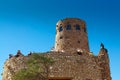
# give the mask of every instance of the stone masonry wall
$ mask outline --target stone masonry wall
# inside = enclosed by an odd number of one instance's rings
[[[25,60],[28,58],[22,55],[18,56],[20,57],[13,57],[7,60],[4,65],[4,70],[2,74],[2,80],[13,80],[11,78],[15,73],[17,71],[23,68],[26,68]]]
[[[81,55],[77,54],[77,51],[76,54],[75,52],[73,56],[73,54],[65,53],[56,53],[58,54],[54,53],[56,54],[52,53],[48,54],[47,55],[52,57],[55,61],[55,64],[54,65],[50,67],[50,77],[59,77],[57,78],[62,77],[64,78],[65,77],[71,78],[73,80],[102,80],[100,70],[99,70],[100,68],[96,63],[93,57],[93,56],[83,52]]]
[[[56,26],[56,35],[55,50],[57,51],[61,51],[70,52],[74,50],[80,49],[85,50],[89,52],[89,47],[87,33],[86,29],[86,25],[84,21],[76,18],[66,18],[66,19],[58,21],[58,22]]]
[[[52,57],[55,62],[49,69],[50,69],[50,73],[49,75],[50,79],[55,78],[70,78],[72,80],[105,80],[102,77],[101,68],[103,68],[98,65],[99,64],[98,62],[98,58],[95,58],[95,56],[89,53],[85,52],[83,52],[79,54],[78,52],[74,52],[74,54],[72,53],[55,52],[48,52],[50,53],[45,53],[44,56]],[[22,56],[22,55],[18,57],[13,57],[6,61],[4,67],[3,76],[2,80],[11,80],[12,74],[13,76],[15,72],[22,68],[26,68],[25,60],[28,59],[29,56]],[[111,80],[109,79],[108,79],[106,80]]]
[[[89,50],[88,38],[86,29],[86,25],[84,21],[80,19],[76,18],[66,18],[66,19],[58,21],[57,25],[56,26],[56,37],[55,48],[51,51],[53,52],[44,53],[44,56],[52,57],[55,62],[52,66],[49,67],[50,71],[49,78],[52,79],[54,79],[53,78],[57,80],[58,78],[61,79],[68,78],[71,80],[112,80],[110,74],[109,58],[108,56],[107,49],[105,49],[103,44],[101,44],[101,48],[99,53],[98,56],[94,56]],[[4,70],[2,76],[2,80],[11,80],[11,77],[19,70],[23,68],[27,68],[26,65],[25,61],[33,54],[31,53],[27,56],[22,55],[20,51],[20,49],[17,54],[14,56],[10,55],[10,59],[7,60],[4,65]]]

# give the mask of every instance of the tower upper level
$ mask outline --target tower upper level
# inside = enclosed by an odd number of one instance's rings
[[[59,20],[56,25],[56,35],[55,50],[58,51],[62,51],[69,52],[74,50],[78,51],[76,50],[87,50],[85,51],[89,52],[89,47],[87,33],[86,29],[86,25],[84,21],[77,18],[67,18],[63,20]]]

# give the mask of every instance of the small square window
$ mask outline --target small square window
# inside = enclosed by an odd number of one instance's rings
[[[80,43],[80,41],[77,42]]]
[[[63,31],[62,25],[61,27],[60,25],[59,32]]]
[[[86,33],[86,28],[84,28],[84,32]]]
[[[77,52],[78,55],[82,55],[82,52]]]
[[[75,28],[76,26],[76,30],[80,30],[80,25],[76,24]]]
[[[60,39],[63,39],[62,35],[61,37],[60,35]]]
[[[71,25],[69,23],[66,27],[66,30],[71,30]]]

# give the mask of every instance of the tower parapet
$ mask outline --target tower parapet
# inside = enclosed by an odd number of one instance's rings
[[[101,78],[104,80],[111,80],[110,73],[110,67],[109,62],[110,64],[109,59],[108,52],[106,48],[105,49],[103,44],[101,44],[101,48],[99,53],[98,56],[98,63],[101,68]]]
[[[84,50],[88,52],[89,52],[88,36],[87,35],[86,25],[84,21],[77,18],[66,18],[66,19],[58,21],[56,25],[56,35],[55,50],[58,51],[63,51],[68,52],[80,50]]]

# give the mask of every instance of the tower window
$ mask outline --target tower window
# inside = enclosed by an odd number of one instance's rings
[[[76,26],[76,30],[80,30],[80,27],[77,23]]]
[[[77,42],[80,43],[80,41]]]
[[[62,25],[61,27],[60,25],[59,32],[63,31]]]
[[[77,52],[78,55],[82,55],[82,52]]]
[[[86,33],[86,28],[84,28],[84,32]]]
[[[66,30],[71,30],[71,25],[69,23],[66,27]]]
[[[60,35],[60,39],[63,39],[62,35],[61,37]]]

